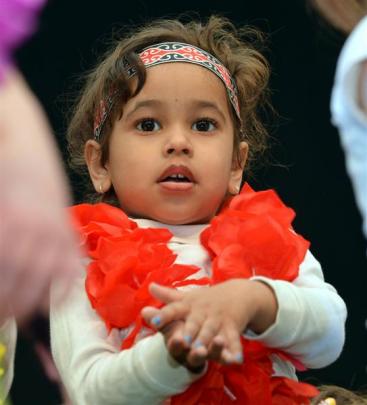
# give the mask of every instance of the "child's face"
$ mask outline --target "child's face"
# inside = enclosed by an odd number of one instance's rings
[[[112,185],[122,208],[129,216],[140,218],[148,218],[169,224],[206,223],[216,214],[228,191],[234,192],[241,182],[242,168],[233,168],[233,149],[234,129],[225,88],[221,80],[205,68],[186,63],[170,63],[149,68],[145,85],[139,94],[127,102],[123,109],[123,116],[114,124],[109,145],[109,158],[105,167],[97,168],[98,175],[93,175],[93,168],[89,167],[96,191],[102,181],[104,190]],[[247,144],[243,143],[241,147],[245,157],[247,150]],[[88,148],[92,148],[92,140],[87,148],[86,156],[88,160]]]

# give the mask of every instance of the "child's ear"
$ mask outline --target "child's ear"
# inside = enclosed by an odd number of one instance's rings
[[[101,157],[102,153],[100,144],[94,140],[88,140],[85,145],[84,154],[85,160],[87,164],[89,173],[95,189],[97,193],[101,193],[102,194],[108,191],[112,185],[108,168],[101,163]]]
[[[239,157],[241,159],[237,162],[237,157],[234,158],[233,165],[231,172],[230,177],[228,188],[228,192],[233,195],[239,194],[244,168],[247,160],[248,152],[248,146],[247,142],[242,141],[239,146]]]

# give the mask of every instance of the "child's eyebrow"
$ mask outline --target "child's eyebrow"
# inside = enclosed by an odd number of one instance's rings
[[[206,100],[192,100],[191,105],[194,110],[204,109],[208,108],[213,110],[220,115],[223,120],[226,121],[225,115],[216,103],[212,101]],[[160,100],[156,99],[148,99],[146,100],[137,101],[131,111],[126,114],[126,119],[128,118],[138,110],[141,108],[148,107],[162,108],[164,103]]]
[[[127,118],[134,113],[139,109],[145,107],[161,107],[163,103],[162,102],[162,101],[155,99],[146,99],[148,100],[144,100],[136,102],[132,110],[130,111],[126,114],[126,118]]]
[[[219,106],[214,102],[206,100],[194,100],[193,103],[193,105],[195,109],[200,109],[209,108],[214,110],[221,116],[224,121],[226,121],[226,119],[225,115]]]

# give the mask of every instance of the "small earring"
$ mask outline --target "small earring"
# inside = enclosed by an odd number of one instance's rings
[[[237,185],[233,188],[235,189],[235,193],[238,194],[240,190],[240,186],[238,185]]]
[[[99,190],[100,194],[104,194],[104,192],[101,183],[99,186]]]
[[[240,186],[236,186],[238,185],[234,186],[233,186],[231,191],[230,194],[234,196],[238,194],[239,194],[240,188]]]

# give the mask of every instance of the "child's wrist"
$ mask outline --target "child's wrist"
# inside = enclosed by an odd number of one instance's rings
[[[250,282],[254,283],[254,313],[248,325],[248,329],[250,329],[257,334],[261,334],[265,332],[275,322],[278,308],[277,300],[273,289],[269,285],[265,283],[260,280],[253,280]]]

